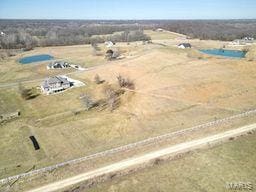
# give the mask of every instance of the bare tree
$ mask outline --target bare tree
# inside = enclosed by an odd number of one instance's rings
[[[117,108],[120,102],[120,98],[119,98],[117,93],[115,92],[113,88],[109,87],[105,89],[106,101],[106,103],[110,110],[112,111]]]
[[[91,45],[93,49],[92,54],[95,56],[100,56],[101,55],[100,50],[101,52],[101,49],[98,45],[97,43],[92,43]]]
[[[99,75],[97,73],[94,78],[94,80],[96,84],[100,84],[104,82],[105,81],[101,80]]]
[[[88,111],[95,106],[95,103],[92,99],[89,94],[86,93],[86,94],[81,95],[80,97],[83,104],[86,110],[87,111]]]
[[[20,84],[19,85],[19,92],[21,96],[23,99],[28,100],[36,98],[38,95],[39,97],[39,94],[36,88],[34,87],[30,88],[26,88]]]
[[[125,78],[120,75],[117,76],[118,83],[121,88],[124,87],[122,88],[134,89],[135,87],[134,82],[129,79],[130,78]]]
[[[15,48],[17,43],[17,34],[11,34],[4,36],[1,41],[2,41],[2,45],[4,48],[11,49]]]

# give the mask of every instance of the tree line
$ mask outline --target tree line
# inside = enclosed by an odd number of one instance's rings
[[[256,20],[184,20],[182,21],[161,21],[153,26],[156,28],[159,27],[167,30],[179,33],[184,34],[192,38],[198,38],[204,40],[216,40],[231,41],[236,39],[240,39],[246,37],[252,37],[256,38]]]
[[[256,38],[256,20],[136,20],[112,20],[107,21],[87,20],[0,20],[0,48],[9,49],[23,48],[30,49],[36,46],[54,46],[63,45],[90,44],[101,43],[105,41],[121,42],[140,41],[146,41],[150,40],[150,37],[144,34],[142,30],[149,29],[153,29],[162,28],[171,31],[184,34],[192,38],[220,40],[230,41],[248,36]]]
[[[115,24],[95,23],[76,21],[55,21],[50,20],[46,21],[28,20],[0,20],[0,31],[4,33],[0,37],[0,48],[7,49],[21,49],[19,48],[31,49],[37,46],[56,46],[65,45],[88,44],[102,43],[106,41],[121,42],[142,41],[147,41],[151,38],[143,33],[143,28],[138,25],[132,24],[125,24],[119,25]]]

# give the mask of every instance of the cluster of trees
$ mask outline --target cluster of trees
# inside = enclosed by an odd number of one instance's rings
[[[112,111],[118,108],[121,102],[121,100],[120,96],[125,93],[126,90],[129,89],[133,90],[135,89],[135,85],[133,81],[128,78],[118,75],[117,78],[118,87],[112,85],[106,84],[104,86],[103,93],[105,96],[104,98],[100,100],[96,100],[92,98],[90,94],[86,93],[81,95],[80,97],[82,104],[85,108],[85,110],[89,111],[89,110],[94,108],[95,107],[99,107],[102,109],[107,109],[107,108],[111,111]],[[102,80],[98,74],[96,74],[94,78],[94,82],[99,85],[105,82],[105,80]]]
[[[38,45],[38,43],[39,39],[37,37],[33,37],[29,34],[24,31],[25,30],[20,30],[19,32],[15,33],[13,33],[6,35],[0,37],[0,46],[1,48],[10,49],[17,49],[24,48],[29,50]]]
[[[121,42],[142,41],[149,41],[151,38],[143,33],[143,29],[152,29],[161,28],[179,33],[185,34],[193,38],[220,40],[230,40],[239,39],[248,36],[256,38],[256,20],[176,20],[170,20],[124,21],[110,21],[70,20],[0,20],[0,29],[5,35],[0,35],[0,48],[10,49],[21,48],[30,49],[35,46],[54,46],[63,45],[90,44],[101,43],[105,41]]]
[[[41,20],[0,20],[0,28],[2,33],[3,31],[5,35],[0,35],[0,48],[9,49],[17,49],[21,48],[30,49],[36,46],[53,46],[66,45],[85,44],[89,44],[102,43],[108,40],[116,42],[145,41],[151,38],[144,34],[141,26],[134,24],[125,23],[125,21],[122,25],[112,22],[108,23],[93,21],[85,21]],[[119,32],[121,33],[114,33]]]
[[[207,39],[229,41],[231,41],[235,39],[240,39],[244,37],[248,36],[256,38],[256,20],[194,20],[188,21],[190,20],[184,21],[159,21],[159,23],[154,25],[155,28],[159,27],[170,31],[174,31],[175,32],[184,34],[192,38]]]
[[[120,87],[121,88],[126,88],[134,90],[135,88],[134,82],[128,78],[126,78],[120,75],[118,75],[117,78],[118,84]]]
[[[125,31],[121,33],[112,35],[107,37],[106,39],[110,41],[117,42],[125,42],[142,41],[148,41],[152,39],[147,35],[146,36],[143,32],[143,30],[135,30],[133,31]]]

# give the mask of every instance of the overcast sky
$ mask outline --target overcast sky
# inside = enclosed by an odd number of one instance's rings
[[[0,0],[0,18],[27,19],[256,19],[256,0]]]

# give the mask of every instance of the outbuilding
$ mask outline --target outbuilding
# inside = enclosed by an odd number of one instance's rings
[[[192,47],[190,43],[182,43],[178,45],[178,48],[184,49],[188,48],[191,48]]]

